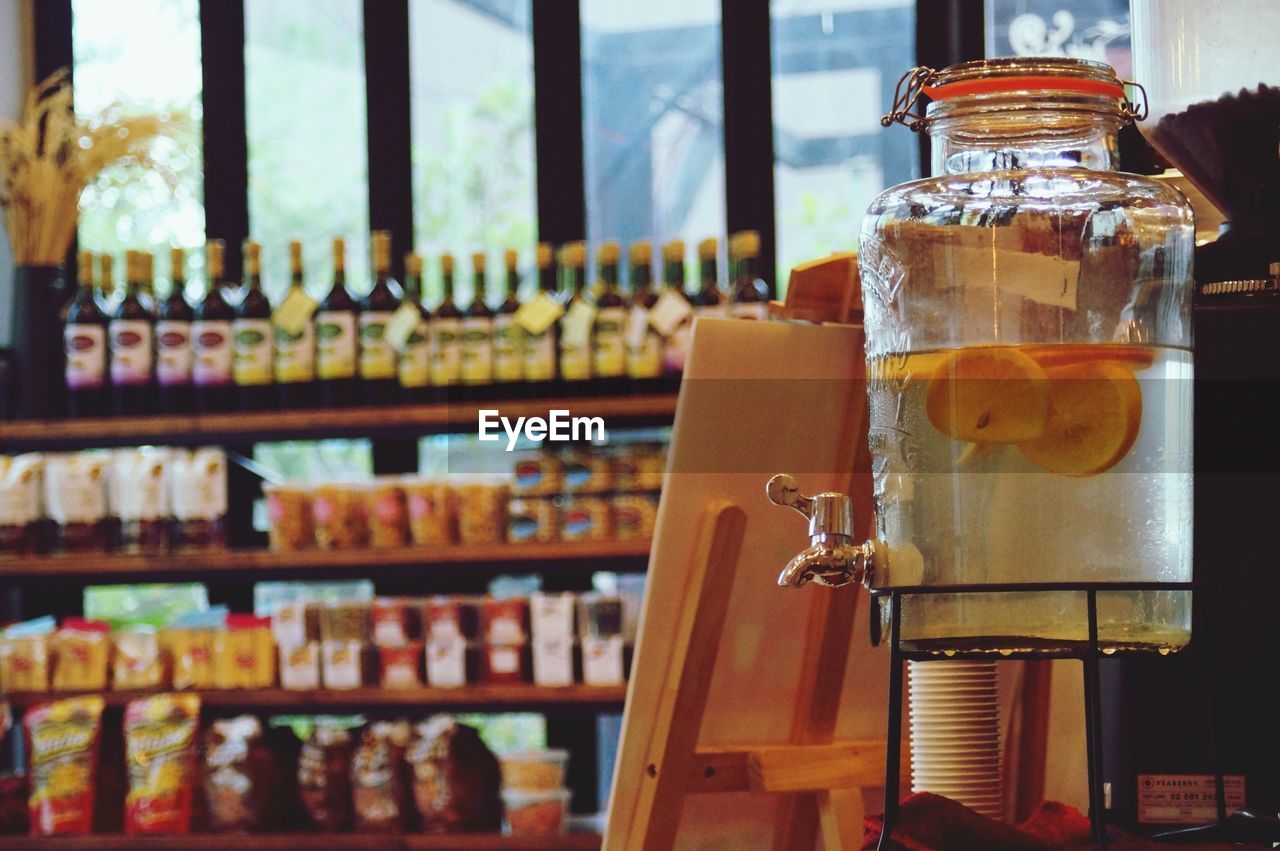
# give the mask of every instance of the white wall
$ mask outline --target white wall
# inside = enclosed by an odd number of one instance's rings
[[[24,98],[31,81],[32,51],[31,0],[0,0],[0,116],[17,120],[20,116]],[[4,232],[4,223],[0,220],[0,345],[6,345],[10,342],[12,306],[11,287],[12,263],[7,236]]]

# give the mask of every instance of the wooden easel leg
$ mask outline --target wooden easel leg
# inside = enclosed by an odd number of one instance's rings
[[[824,851],[855,851],[863,846],[865,808],[861,789],[841,789],[819,793],[817,796]]]

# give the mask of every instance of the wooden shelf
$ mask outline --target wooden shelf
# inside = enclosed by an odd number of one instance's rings
[[[186,553],[151,556],[110,554],[0,558],[0,578],[12,581],[60,579],[70,577],[127,577],[134,581],[186,577],[215,580],[221,576],[241,580],[305,574],[309,576],[341,574],[367,576],[393,569],[401,578],[416,571],[425,577],[438,569],[462,564],[478,571],[534,570],[544,573],[590,572],[604,568],[620,572],[645,570],[651,543],[647,539],[636,541],[593,541],[452,546],[439,548],[414,547],[391,549],[274,551],[264,550],[233,550],[205,553]]]
[[[600,848],[602,840],[598,834],[572,832],[564,836],[534,837],[510,837],[491,834],[452,834],[448,835],[414,834],[395,835],[375,834],[289,833],[238,835],[234,834],[196,834],[178,837],[133,837],[116,834],[38,838],[19,836],[0,836],[0,844],[13,851],[143,851],[225,851],[281,851],[312,848],[345,849],[352,851],[445,851],[553,851],[593,851]]]
[[[575,397],[535,400],[504,400],[361,408],[242,412],[199,415],[169,415],[0,422],[0,444],[9,450],[93,447],[161,443],[172,445],[229,444],[304,438],[413,436],[477,431],[478,412],[481,408],[498,409],[507,417],[547,416],[550,410],[567,410],[574,416],[602,416],[606,429],[630,426],[671,424],[677,396],[670,394],[614,397]]]
[[[490,711],[531,711],[542,709],[561,712],[579,710],[622,709],[627,686],[597,686],[581,685],[551,687],[528,684],[472,685],[455,688],[424,687],[401,689],[365,688],[346,690],[227,689],[196,691],[206,709],[303,714],[370,711],[383,709],[426,712],[437,709],[480,709]],[[34,704],[71,696],[76,693],[15,693],[4,696],[14,709],[23,709]],[[108,707],[122,707],[131,700],[156,693],[156,691],[101,691]]]

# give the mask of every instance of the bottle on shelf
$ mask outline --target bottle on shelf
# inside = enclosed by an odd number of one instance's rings
[[[734,280],[731,298],[730,315],[736,318],[763,320],[767,318],[768,303],[770,298],[768,286],[759,276],[760,233],[754,229],[731,234],[729,241],[729,253],[731,274]]]
[[[357,402],[357,319],[361,307],[352,296],[346,285],[345,266],[345,240],[339,237],[333,240],[333,281],[331,289],[321,302],[315,315],[316,358],[315,362],[319,402],[322,407],[349,407]]]
[[[94,280],[94,255],[86,250],[78,253],[76,293],[66,309],[63,317],[65,362],[65,377],[67,389],[67,411],[71,417],[90,417],[101,416],[106,412],[107,394],[108,328],[110,319],[98,300]]]
[[[523,390],[524,368],[524,330],[514,319],[522,305],[519,299],[520,276],[518,266],[518,252],[513,249],[507,249],[504,254],[505,268],[505,298],[495,311],[493,320],[494,334],[494,393],[497,398],[513,398]]]
[[[432,339],[431,348],[432,367],[431,380],[435,395],[439,400],[444,401],[455,393],[461,379],[462,347],[462,334],[461,323],[463,314],[456,303],[454,291],[454,256],[448,252],[440,257],[442,294],[430,326]]]
[[[126,286],[123,298],[119,302],[108,326],[108,336],[110,343],[110,371],[112,386],[113,411],[120,415],[140,415],[152,412],[151,387],[154,368],[153,357],[154,303],[146,291],[144,279],[145,272],[142,252],[130,250],[126,254]]]
[[[727,302],[719,287],[718,278],[718,252],[719,244],[717,238],[711,237],[701,241],[698,246],[700,287],[691,299],[695,317],[707,317],[722,318],[727,316]]]
[[[403,299],[403,290],[391,275],[391,235],[387,230],[374,231],[371,237],[374,277],[374,283],[369,293],[362,301],[358,324],[359,351],[358,370],[364,405],[383,406],[396,404],[399,394],[399,382],[397,372],[396,353],[386,335],[387,326]]]
[[[494,377],[493,370],[494,329],[493,312],[487,303],[486,255],[482,252],[472,254],[474,291],[471,304],[465,312],[462,322],[462,349],[461,382],[464,392],[468,398],[477,399],[489,398],[492,394]]]
[[[411,307],[417,313],[418,321],[406,338],[398,361],[398,373],[401,401],[411,404],[421,404],[431,401],[431,359],[430,312],[423,303],[423,257],[416,253],[410,253],[405,256],[404,305]]]
[[[262,289],[260,244],[246,239],[243,244],[244,272],[240,299],[232,325],[233,345],[233,380],[236,386],[239,409],[252,411],[270,409],[275,399],[273,380],[273,329],[271,321],[272,312],[270,304]]]
[[[597,262],[599,295],[596,299],[592,333],[592,390],[602,395],[617,396],[627,392],[627,366],[624,334],[628,314],[627,299],[622,296],[619,286],[620,246],[615,242],[605,242],[597,248]]]
[[[290,269],[290,286],[280,304],[273,313],[274,347],[274,377],[276,385],[276,396],[280,407],[286,409],[308,408],[315,404],[316,391],[315,378],[315,326],[312,321],[317,305],[305,291],[302,243],[293,239],[288,246]]]
[[[663,246],[663,274],[664,288],[650,320],[658,319],[658,328],[665,336],[663,375],[663,385],[672,392],[678,390],[688,353],[692,328],[693,306],[686,292],[686,246],[682,240],[673,240]]]
[[[181,248],[171,248],[170,253],[171,271],[169,296],[158,304],[156,327],[156,370],[158,407],[163,413],[190,413],[194,408],[194,397],[192,384],[193,356],[192,326],[195,311],[186,298],[185,250]]]
[[[523,333],[524,371],[527,392],[533,397],[551,397],[559,392],[559,319],[563,313],[564,307],[559,297],[553,246],[549,243],[539,243],[536,249],[536,262],[538,278],[538,292],[521,313],[520,318]]]
[[[652,245],[647,241],[637,241],[630,246],[629,253],[631,294],[629,302],[625,338],[627,353],[627,375],[634,393],[654,392],[659,389],[662,375],[665,338],[650,324],[650,315],[659,298],[652,281]]]
[[[585,245],[581,240],[563,245],[560,250],[560,266],[563,291],[567,294],[565,315],[560,319],[560,375],[563,391],[569,395],[580,395],[587,391],[592,375],[592,352],[591,339],[594,320],[594,308],[586,294]]]
[[[113,315],[119,302],[120,295],[117,288],[114,275],[114,256],[109,253],[104,253],[99,256],[100,271],[99,292],[100,303],[104,311],[109,317]]]
[[[234,387],[232,377],[232,322],[235,317],[235,311],[227,299],[228,284],[224,278],[225,247],[222,240],[214,239],[206,243],[206,292],[200,303],[195,307],[191,335],[194,356],[192,377],[197,411],[206,413],[232,410],[234,402]]]

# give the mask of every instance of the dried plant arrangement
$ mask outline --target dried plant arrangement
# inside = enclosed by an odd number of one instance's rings
[[[163,115],[129,115],[118,103],[84,119],[74,113],[69,70],[64,68],[51,75],[28,92],[21,123],[0,119],[0,207],[4,214],[15,264],[22,266],[54,266],[63,262],[76,231],[81,193],[109,166],[137,167],[157,171],[173,186],[175,178],[152,154],[152,145],[158,138],[173,135],[182,125],[178,119]]]

